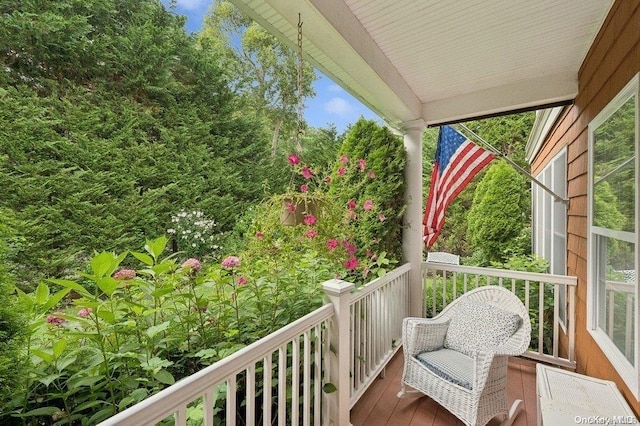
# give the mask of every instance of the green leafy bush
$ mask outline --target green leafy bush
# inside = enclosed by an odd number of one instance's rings
[[[295,262],[274,268],[267,258],[250,263],[236,256],[228,256],[219,264],[205,265],[193,257],[179,264],[174,255],[164,256],[167,240],[163,237],[146,243],[144,252],[116,254],[101,251],[90,260],[90,270],[81,280],[51,279],[49,285],[41,282],[33,293],[19,292],[19,299],[29,312],[28,341],[25,357],[31,363],[22,383],[11,392],[5,392],[2,399],[7,400],[0,421],[22,418],[29,424],[50,424],[56,421],[94,424],[139,401],[181,378],[193,373],[310,312],[321,305],[322,297],[319,283],[331,277],[330,269],[311,253],[303,255]],[[129,255],[140,263],[137,269],[124,269],[120,267]]]

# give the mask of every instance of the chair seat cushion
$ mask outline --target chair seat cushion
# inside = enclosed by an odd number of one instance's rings
[[[439,350],[428,352],[422,352],[415,357],[420,363],[435,374],[442,378],[465,388],[471,390],[473,386],[473,380],[474,370],[473,359],[463,353],[453,350],[444,348]]]
[[[445,339],[444,347],[469,355],[474,351],[492,349],[505,342],[515,333],[522,323],[522,318],[516,313],[508,311],[487,303],[465,300],[460,300],[458,304],[457,309],[451,318]]]

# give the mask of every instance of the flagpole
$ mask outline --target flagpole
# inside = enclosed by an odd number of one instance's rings
[[[552,196],[553,196],[556,201],[561,202],[568,205],[569,199],[561,196],[556,193],[541,182],[500,151],[499,151],[485,140],[478,135],[463,124],[459,123],[455,125],[460,127],[473,136],[479,141],[489,148],[494,154],[506,160],[510,164],[520,173],[531,181],[536,184]]]

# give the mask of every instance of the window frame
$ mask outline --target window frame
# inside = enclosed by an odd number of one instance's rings
[[[557,200],[534,182],[532,186],[533,198],[533,213],[535,228],[534,233],[533,250],[535,254],[549,261],[549,272],[553,274],[566,275],[567,271],[567,214],[568,208],[567,204]],[[535,177],[542,183],[562,197],[566,198],[567,184],[567,150],[564,146]],[[566,286],[561,286],[560,291],[560,308],[559,317],[560,325],[565,333],[567,324],[566,295]],[[562,255],[562,265],[557,269],[555,262],[558,255]],[[563,244],[556,244],[558,236],[562,237]],[[558,224],[558,217],[561,213],[565,218]]]
[[[640,288],[637,271],[640,264],[640,185],[638,184],[640,172],[640,74],[639,72],[627,84],[601,111],[588,125],[588,163],[587,198],[587,329],[595,341],[629,388],[637,400],[640,401],[640,333],[638,325],[640,310]],[[602,125],[630,99],[635,99],[635,183],[635,225],[632,240],[635,245],[635,302],[633,307],[635,315],[634,335],[633,346],[634,351],[633,364],[629,361],[605,331],[598,326],[599,312],[600,306],[598,302],[598,286],[596,274],[597,263],[603,260],[596,256],[599,252],[598,237],[611,237],[624,240],[628,240],[629,232],[593,226],[593,207],[594,133]]]

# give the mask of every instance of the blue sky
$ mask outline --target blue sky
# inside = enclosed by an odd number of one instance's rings
[[[357,121],[362,116],[368,119],[375,119],[381,123],[383,122],[370,110],[327,77],[318,71],[316,71],[319,78],[314,85],[316,97],[305,99],[305,118],[308,124],[313,127],[328,127],[331,123],[335,125],[339,133],[343,132],[348,125]],[[213,0],[177,0],[177,5],[173,12],[187,17],[186,32],[197,32],[201,27],[203,19],[209,7],[213,4]],[[162,0],[163,4],[168,5],[170,0]]]

